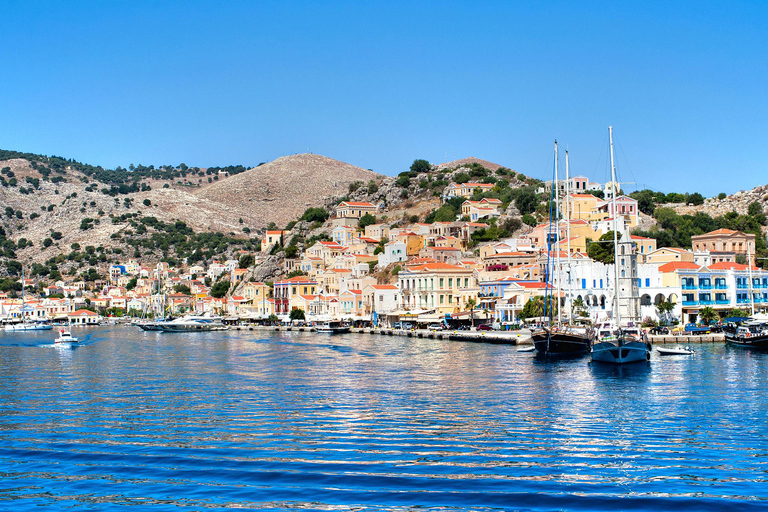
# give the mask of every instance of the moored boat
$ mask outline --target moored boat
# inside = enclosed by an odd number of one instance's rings
[[[750,348],[764,350],[768,350],[768,326],[762,323],[752,322],[738,326],[728,326],[724,328],[725,340],[729,344],[746,348]]]
[[[315,330],[319,333],[334,334],[350,333],[350,327],[339,322],[335,321],[330,322],[325,322],[317,326]]]
[[[220,331],[230,329],[227,325],[223,324],[221,318],[215,317],[189,316],[165,322],[156,322],[162,332],[195,332]]]

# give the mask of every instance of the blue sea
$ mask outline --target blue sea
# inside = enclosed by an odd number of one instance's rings
[[[545,363],[511,346],[352,334],[334,336],[305,333],[250,331],[182,334],[142,332],[137,327],[74,328],[82,342],[76,346],[54,346],[54,333],[0,333],[0,510],[227,510],[235,508],[267,510],[656,510],[768,510],[768,355],[716,344],[697,346],[695,356],[652,357],[651,362],[625,367],[603,366],[584,359]]]

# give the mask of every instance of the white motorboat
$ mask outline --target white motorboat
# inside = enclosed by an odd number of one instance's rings
[[[656,349],[660,355],[694,355],[694,350],[689,347],[656,347]]]
[[[55,343],[74,343],[78,342],[78,337],[73,337],[68,329],[61,329],[58,334],[58,336],[55,340]]]
[[[196,332],[219,331],[230,329],[222,322],[221,318],[217,317],[193,316],[182,317],[171,321],[159,322],[155,325],[159,326],[162,332]]]
[[[337,321],[331,321],[320,324],[316,327],[316,331],[319,333],[334,334],[349,333],[351,328]]]

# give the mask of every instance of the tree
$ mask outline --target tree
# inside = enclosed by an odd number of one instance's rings
[[[473,298],[471,298],[467,300],[466,305],[470,310],[471,318],[471,324],[473,328],[474,326],[474,309],[477,305],[477,301]]]
[[[421,159],[415,159],[410,168],[410,172],[420,173],[424,173],[430,171],[431,165],[427,160]]]
[[[552,298],[546,299],[543,295],[530,298],[523,307],[522,311],[518,316],[522,319],[543,317],[548,316],[546,309],[548,304],[549,312],[554,316],[557,312],[557,305]]]
[[[590,243],[588,247],[588,256],[592,259],[607,264],[614,263],[614,244],[613,242],[614,232],[610,231],[600,237],[599,241]]]
[[[254,265],[255,259],[253,255],[249,254],[244,254],[239,258],[238,263],[238,268],[242,269],[246,269]]]
[[[539,198],[535,191],[527,187],[519,190],[515,199],[515,205],[520,213],[523,215],[533,213],[539,203]]]
[[[134,277],[126,284],[126,290],[130,291],[131,290],[135,288],[137,284],[137,279],[138,278]]]
[[[214,284],[210,291],[210,295],[215,298],[221,298],[225,296],[229,289],[230,283],[228,280],[223,280]]]
[[[675,306],[675,303],[668,300],[666,301],[662,301],[656,305],[656,308],[660,317],[661,317],[663,321],[662,323],[668,323],[669,318]]]
[[[186,295],[190,295],[191,293],[190,287],[184,284],[179,284],[174,287],[174,292],[179,293]]]
[[[328,219],[330,214],[323,208],[315,207],[306,209],[300,220],[310,222],[324,222]]]
[[[359,219],[358,226],[361,230],[364,230],[366,226],[372,225],[376,223],[377,220],[375,216],[374,216],[369,213],[367,213],[364,215]]]
[[[708,325],[714,322],[719,316],[713,308],[709,307],[704,307],[699,311],[699,315],[701,319],[704,324]]]
[[[289,315],[289,317],[291,321],[296,320],[305,320],[305,314],[304,310],[294,307],[291,311]]]

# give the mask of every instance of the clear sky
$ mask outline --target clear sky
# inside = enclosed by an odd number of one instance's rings
[[[63,156],[106,167],[131,164],[253,165],[287,154],[311,151],[390,175],[406,170],[417,157],[437,163],[474,155],[545,180],[551,175],[553,139],[570,148],[572,172],[605,181],[607,125],[614,125],[621,180],[664,191],[698,191],[708,196],[768,184],[768,1],[678,2],[539,2],[193,1],[21,1],[0,2],[0,148]]]

